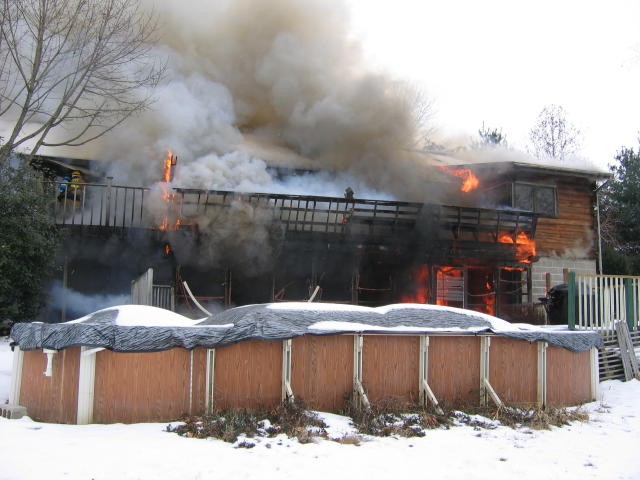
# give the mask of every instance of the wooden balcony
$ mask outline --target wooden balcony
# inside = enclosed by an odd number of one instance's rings
[[[84,184],[73,194],[58,198],[57,184],[45,184],[45,188],[52,196],[51,207],[57,223],[62,226],[97,227],[116,229],[136,228],[161,230],[196,224],[205,217],[210,222],[224,222],[234,213],[243,212],[256,221],[275,222],[283,226],[286,235],[300,233],[338,235],[382,239],[389,237],[437,235],[444,240],[463,240],[477,242],[501,242],[500,237],[506,235],[514,239],[522,231],[531,239],[535,237],[536,214],[524,211],[476,208],[380,200],[352,199],[334,197],[185,189],[167,190],[100,184]]]

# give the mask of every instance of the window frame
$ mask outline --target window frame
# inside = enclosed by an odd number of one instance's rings
[[[549,184],[544,184],[531,182],[513,181],[512,184],[511,199],[513,208],[519,208],[516,204],[516,189],[518,185],[528,186],[531,187],[531,203],[533,207],[531,211],[540,216],[554,218],[558,218],[558,203],[557,186]],[[553,212],[539,211],[537,210],[536,199],[536,190],[543,189],[551,189],[553,197]]]

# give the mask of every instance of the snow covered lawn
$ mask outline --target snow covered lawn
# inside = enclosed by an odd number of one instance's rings
[[[218,440],[199,440],[165,432],[166,424],[104,425],[71,426],[35,422],[27,418],[19,420],[0,419],[0,480],[43,479],[205,479],[222,478],[245,479],[293,478],[306,480],[354,478],[375,479],[403,478],[520,480],[533,479],[640,479],[640,382],[609,381],[601,384],[601,400],[585,406],[591,417],[591,421],[545,431],[500,427],[490,430],[463,426],[428,431],[423,438],[369,438],[357,445],[322,440],[305,445],[283,437],[257,439],[254,449],[238,448]],[[11,357],[7,340],[0,337],[0,403],[6,403],[10,383]],[[352,432],[346,417],[323,414],[332,436],[343,436]]]

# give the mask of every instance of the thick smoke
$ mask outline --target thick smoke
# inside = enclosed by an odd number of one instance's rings
[[[103,144],[101,156],[118,161],[119,171],[113,172],[117,180],[146,185],[158,179],[161,160],[169,149],[179,157],[173,184],[180,187],[256,191],[283,190],[267,172],[266,166],[278,158],[256,156],[255,144],[276,146],[289,151],[306,161],[302,167],[335,172],[336,177],[306,175],[306,182],[359,182],[363,194],[382,192],[397,198],[423,200],[428,173],[416,178],[415,159],[408,149],[413,148],[419,127],[415,113],[423,107],[411,87],[382,74],[368,72],[358,45],[350,39],[346,5],[324,0],[279,0],[266,2],[258,0],[166,2],[154,6],[161,18],[162,30],[158,53],[168,56],[167,79],[157,92],[157,99],[150,110],[134,120]]]
[[[348,186],[354,190],[356,197],[423,201],[437,199],[432,176],[443,176],[438,170],[425,168],[424,157],[413,152],[426,104],[418,91],[381,73],[367,70],[360,47],[350,38],[347,7],[339,1],[315,0],[223,0],[179,2],[148,2],[160,16],[162,27],[157,53],[167,58],[167,78],[157,90],[153,106],[100,144],[98,156],[112,161],[114,183],[148,187],[162,179],[162,160],[169,150],[178,157],[171,186],[181,188],[342,196]],[[282,227],[272,224],[273,210],[236,202],[222,209],[209,209],[196,220],[201,239],[170,233],[178,262],[237,267],[251,274],[267,270],[281,247]],[[167,215],[165,185],[147,199],[149,213],[160,223]],[[282,178],[274,174],[273,166],[307,173]]]

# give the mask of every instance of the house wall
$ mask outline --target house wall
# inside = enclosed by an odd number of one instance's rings
[[[554,256],[548,257],[540,257],[538,261],[532,265],[532,293],[534,304],[540,298],[546,296],[546,274],[551,273],[551,287],[566,282],[564,278],[564,270],[571,271],[581,274],[596,274],[597,268],[596,263],[596,259],[573,259]]]
[[[582,178],[568,179],[563,177],[554,179],[544,178],[537,181],[541,183],[557,184],[557,206],[558,216],[555,218],[539,217],[536,232],[536,242],[539,254],[546,255],[571,256],[575,258],[595,258],[595,242],[596,224],[593,211],[594,197],[592,182]]]
[[[594,213],[594,200],[593,181],[578,177],[547,176],[529,176],[518,180],[556,186],[558,216],[554,218],[538,217],[535,237],[538,260],[532,266],[532,299],[534,303],[546,295],[546,272],[552,275],[551,286],[563,283],[563,270],[566,269],[580,273],[596,274],[597,241],[597,225]]]

